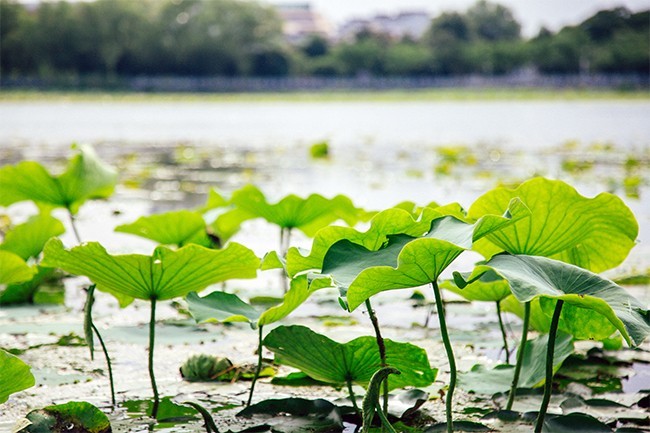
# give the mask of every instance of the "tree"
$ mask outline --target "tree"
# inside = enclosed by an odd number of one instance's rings
[[[481,0],[469,9],[466,14],[466,18],[473,37],[477,39],[492,41],[508,41],[520,39],[521,26],[513,16],[511,11],[502,5],[491,3]]]

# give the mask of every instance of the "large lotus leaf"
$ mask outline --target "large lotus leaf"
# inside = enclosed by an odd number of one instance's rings
[[[416,287],[436,281],[440,274],[464,251],[470,248],[474,241],[515,221],[528,215],[527,210],[520,201],[514,200],[504,216],[486,215],[473,224],[468,223],[449,216],[434,219],[428,232],[424,235],[416,238],[408,235],[391,235],[384,247],[375,252],[346,240],[339,241],[330,248],[323,261],[322,274],[331,276],[338,288],[346,295],[349,309],[353,310],[373,295],[388,290]]]
[[[287,398],[283,399],[269,399],[250,406],[239,412],[237,416],[257,419],[263,425],[254,427],[249,431],[278,433],[331,432],[342,431],[344,426],[339,408],[330,402],[322,399],[310,400],[299,398]]]
[[[565,305],[590,310],[591,314],[604,316],[615,328],[619,330],[629,345],[639,345],[650,333],[650,313],[638,300],[627,293],[624,289],[612,282],[582,268],[556,260],[534,256],[501,254],[494,257],[484,264],[475,268],[470,279],[476,279],[486,271],[493,270],[508,280],[513,293],[520,302],[527,302],[539,297],[565,301]],[[453,274],[460,288],[466,280],[458,273]],[[581,320],[590,313],[581,312]],[[565,321],[575,320],[575,317],[565,317]],[[570,315],[573,310],[567,309]],[[545,301],[540,300],[540,305]]]
[[[153,240],[164,245],[175,245],[180,247],[192,243],[210,248],[213,244],[206,230],[206,224],[201,214],[197,212],[186,210],[178,210],[155,215],[141,217],[133,223],[117,226],[114,231],[132,234]]]
[[[484,274],[477,280],[466,286],[465,288],[461,289],[451,280],[447,280],[441,283],[440,287],[455,293],[463,297],[468,300],[473,301],[497,302],[506,298],[511,295],[510,287],[507,281],[492,271]]]
[[[514,372],[514,366],[505,364],[497,366],[493,369],[489,369],[478,363],[470,371],[459,374],[459,386],[463,389],[481,394],[492,394],[509,391],[512,383]],[[546,354],[548,343],[548,334],[544,334],[535,339],[526,342],[518,387],[524,388],[542,387],[545,382]],[[562,364],[574,351],[573,339],[571,335],[560,332],[556,338],[553,364],[554,372],[558,371]]]
[[[298,248],[290,248],[287,254],[286,267],[288,275],[292,276],[305,271],[317,271],[321,270],[325,255],[331,246],[338,241],[346,239],[355,244],[361,245],[369,250],[374,251],[382,247],[388,240],[388,235],[403,234],[415,237],[420,236],[430,229],[432,220],[446,215],[436,209],[425,207],[419,215],[414,216],[410,211],[398,208],[390,208],[375,215],[370,222],[370,226],[365,232],[360,232],[350,227],[332,226],[321,229],[314,239],[311,250],[307,256],[303,255]]]
[[[345,343],[339,343],[302,326],[294,326],[281,326],[271,331],[264,340],[264,346],[275,353],[277,362],[297,368],[316,380],[336,385],[344,385],[349,380],[364,387],[368,385],[373,374],[382,367],[375,337],[360,337]],[[420,387],[430,385],[435,379],[437,370],[430,367],[427,355],[423,349],[408,343],[400,343],[385,339],[387,364],[401,371],[400,376],[391,376],[388,380],[390,389],[412,386]]]
[[[497,188],[485,194],[476,200],[469,210],[469,217],[475,219],[487,214],[494,214],[504,210],[512,198],[518,197],[531,209],[531,218],[519,221],[510,227],[488,236],[474,247],[488,258],[502,250],[510,253],[550,257],[588,269],[594,272],[600,272],[614,267],[621,263],[634,245],[638,232],[638,224],[633,214],[620,198],[608,193],[602,193],[593,198],[583,197],[572,187],[564,182],[539,178],[535,178],[523,183],[516,189]]]
[[[152,256],[135,254],[125,255],[111,255],[98,243],[92,242],[66,250],[60,240],[52,239],[45,247],[45,255],[42,264],[47,266],[56,267],[77,275],[84,275],[97,284],[98,289],[135,298],[164,300],[186,295],[192,291],[199,291],[212,284],[234,278],[256,278],[259,260],[250,249],[232,242],[226,249],[214,250],[191,244],[175,251],[163,246],[156,247]]]
[[[318,194],[313,194],[305,199],[292,194],[286,196],[276,204],[269,204],[262,192],[253,185],[248,185],[233,193],[231,203],[241,210],[262,218],[283,228],[297,228],[311,238],[318,230],[338,220],[343,220],[349,225],[354,225],[365,216],[364,210],[356,208],[348,196],[338,195],[330,200]]]
[[[94,433],[111,433],[111,427],[109,419],[103,412],[93,405],[89,403],[81,401],[73,401],[64,404],[49,406],[39,410],[35,410],[29,413],[26,417],[32,423],[21,431],[32,433],[41,433],[64,432],[69,431],[73,432]]]
[[[28,265],[20,256],[8,251],[0,250],[0,285],[5,285],[22,282],[29,281],[37,272],[35,268]]]
[[[266,325],[280,320],[287,316],[304,302],[310,295],[310,290],[315,290],[319,288],[316,283],[308,287],[307,276],[303,275],[293,279],[290,284],[290,288],[283,297],[281,303],[273,306],[264,311],[259,311],[235,295],[222,292],[214,292],[202,298],[198,296],[195,292],[191,292],[186,298],[190,312],[197,322],[231,322],[238,321],[249,322],[254,329],[259,325]]]
[[[5,234],[4,242],[0,245],[0,250],[4,250],[12,252],[20,256],[23,260],[27,260],[32,257],[37,257],[41,252],[46,242],[51,238],[65,233],[65,228],[59,220],[45,213],[40,214],[32,217],[26,222],[16,226]]]
[[[11,394],[27,389],[35,385],[35,381],[34,376],[32,375],[30,367],[17,357],[1,349],[0,350],[0,404],[6,402]]]
[[[39,163],[31,161],[25,161],[13,166],[7,166],[0,169],[0,205],[7,206],[14,203],[28,200],[55,207],[66,207],[74,213],[85,200],[93,198],[106,198],[112,194],[117,180],[117,172],[112,168],[99,160],[93,149],[88,146],[72,146],[79,151],[69,162],[66,171],[59,176],[53,176]]]

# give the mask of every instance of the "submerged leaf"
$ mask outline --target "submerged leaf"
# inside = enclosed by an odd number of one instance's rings
[[[112,194],[117,180],[117,171],[100,161],[92,148],[88,146],[72,146],[80,152],[71,158],[65,172],[58,176],[53,176],[39,163],[32,161],[25,161],[15,165],[0,168],[0,188],[3,192],[0,196],[0,205],[5,206],[18,202],[29,200],[51,206],[68,208],[74,213],[85,200],[96,198],[107,198]]]
[[[608,193],[602,193],[593,198],[583,197],[571,186],[561,181],[536,178],[522,183],[517,189],[497,188],[478,198],[469,209],[469,218],[477,219],[487,214],[499,213],[505,209],[512,198],[518,197],[527,205],[531,212],[530,218],[520,220],[511,226],[488,236],[476,245],[476,249],[488,258],[499,252],[506,251],[513,254],[521,254],[550,257],[588,269],[594,272],[599,272],[615,267],[623,261],[635,243],[638,232],[638,224],[633,214],[620,198]]]
[[[69,431],[77,433],[111,433],[111,427],[109,419],[103,412],[93,405],[84,401],[76,402],[75,401],[59,405],[48,406],[42,409],[30,412],[26,417],[32,424],[20,431],[31,433],[63,433]]]
[[[271,427],[270,431],[282,433],[321,432],[340,431],[344,427],[339,409],[329,401],[323,399],[309,400],[301,398],[287,398],[285,399],[269,399],[250,406],[238,413],[238,416],[250,418],[252,417],[259,418],[267,425]],[[289,418],[286,414],[292,415]]]
[[[27,389],[35,385],[35,381],[30,366],[25,363],[17,357],[9,353],[4,350],[0,349],[0,404],[6,402],[11,394]]]
[[[349,381],[367,387],[373,374],[382,367],[376,341],[373,337],[360,337],[345,343],[338,343],[305,327],[304,326],[281,326],[271,331],[264,340],[264,346],[276,354],[276,361],[297,368],[316,380],[336,385],[344,385]],[[388,380],[390,390],[408,386],[428,386],[435,378],[437,370],[430,367],[426,351],[409,343],[400,343],[385,339],[386,351],[386,361],[388,365],[403,372],[400,376],[392,376]]]
[[[565,415],[545,415],[542,431],[544,433],[578,433],[582,432],[587,433],[611,433],[612,429],[592,416],[578,412]]]
[[[26,222],[15,227],[6,233],[3,241],[0,245],[0,250],[10,251],[21,257],[25,261],[40,254],[45,244],[51,238],[63,234],[65,231],[63,224],[57,219],[46,213],[42,213],[32,217]]]
[[[548,258],[523,255],[500,254],[494,257],[483,265],[477,266],[472,274],[471,279],[477,278],[485,272],[493,270],[508,280],[514,295],[520,302],[527,302],[540,297],[564,301],[565,305],[590,310],[581,314],[603,315],[623,336],[629,345],[639,345],[650,333],[650,312],[637,300],[616,284],[582,268]],[[461,287],[468,282],[458,273],[454,273],[455,282]],[[546,302],[540,299],[540,303]]]
[[[188,245],[175,251],[163,246],[156,247],[152,256],[135,254],[125,255],[110,255],[99,243],[93,242],[85,244],[66,250],[60,240],[54,238],[45,246],[45,256],[42,263],[48,266],[57,267],[74,274],[86,276],[96,284],[98,289],[139,299],[150,299],[165,300],[185,295],[192,291],[199,291],[212,284],[234,278],[256,278],[259,260],[251,250],[239,244],[231,243],[223,250],[212,250],[196,245]]]

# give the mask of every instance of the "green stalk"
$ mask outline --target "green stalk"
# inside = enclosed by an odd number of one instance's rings
[[[351,400],[355,413],[359,416],[361,416],[361,412],[357,404],[355,395],[353,389],[352,381],[348,378],[346,381],[347,386],[350,400]]]
[[[508,346],[507,335],[504,325],[501,311],[500,302],[496,300],[496,306],[498,321],[502,336],[506,358],[506,363],[510,365],[510,355]]]
[[[453,419],[452,415],[453,393],[456,385],[457,373],[456,365],[452,346],[449,337],[446,324],[444,308],[441,297],[440,290],[435,280],[431,284],[433,289],[440,326],[441,335],[445,348],[449,364],[450,372],[450,379],[449,386],[446,397],[446,413],[447,433],[453,433]]]
[[[529,325],[531,305],[529,301],[524,304],[524,314],[522,332],[521,341],[518,350],[516,363],[511,387],[506,407],[506,410],[512,410],[512,408],[516,394],[520,373],[522,368],[525,349],[527,342],[527,336]]]
[[[97,337],[103,352],[106,360],[109,378],[111,397],[112,406],[115,407],[116,405],[115,393],[113,376],[112,369],[111,361],[106,347],[99,331],[95,325],[91,321],[91,326]]]
[[[365,300],[365,305],[375,332],[376,339],[380,357],[381,367],[383,368],[388,366],[386,360],[386,350],[384,340],[381,333],[378,321],[369,299]],[[388,410],[388,385],[387,381],[383,381],[383,409],[387,414]]]
[[[258,361],[255,373],[252,381],[248,400],[246,405],[247,407],[251,405],[255,386],[258,378],[261,371],[263,358],[262,353],[263,327],[261,324],[258,329],[259,330],[258,345]]]
[[[82,243],[80,235],[75,222],[75,218],[70,208],[68,207],[67,209],[72,229],[78,244]]]
[[[543,398],[535,428],[535,433],[541,433],[545,417],[551,397],[552,389],[553,371],[554,349],[558,326],[561,312],[564,301],[562,300],[558,300],[555,308],[550,327],[546,358],[546,375]]]
[[[156,297],[151,297],[151,313],[149,327],[149,349],[148,366],[154,398],[152,409],[151,417],[156,419],[159,405],[159,395],[154,372],[154,356],[155,334],[155,321],[156,301]]]

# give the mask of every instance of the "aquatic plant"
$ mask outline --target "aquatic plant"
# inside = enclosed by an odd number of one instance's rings
[[[30,367],[19,358],[0,348],[0,404],[6,402],[11,394],[30,388],[35,385],[35,378],[31,372]]]
[[[157,302],[183,296],[192,291],[199,291],[212,284],[234,278],[256,278],[259,260],[251,250],[239,244],[232,243],[222,250],[212,250],[196,245],[189,245],[175,251],[163,246],[157,247],[151,256],[135,254],[111,256],[99,243],[92,242],[66,250],[60,240],[53,239],[46,244],[44,262],[49,266],[54,266],[74,274],[86,276],[97,285],[98,289],[112,294],[127,303],[134,298],[148,300],[151,306],[149,326],[149,372],[154,398],[151,416],[156,417],[159,401],[159,396],[154,371],[155,321]]]

